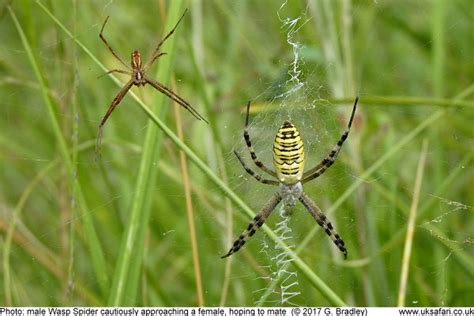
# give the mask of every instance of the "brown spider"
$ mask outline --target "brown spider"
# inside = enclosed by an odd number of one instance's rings
[[[208,121],[202,116],[185,100],[172,91],[171,89],[156,81],[148,77],[145,73],[159,57],[167,54],[159,51],[163,44],[173,33],[183,18],[187,11],[186,9],[185,11],[172,30],[159,42],[150,59],[145,65],[143,65],[140,53],[138,50],[134,50],[131,54],[131,69],[113,49],[102,34],[109,17],[107,17],[102,26],[99,36],[103,42],[116,59],[120,61],[128,70],[114,69],[107,72],[106,74],[114,73],[118,73],[131,75],[131,79],[123,86],[113,100],[106,113],[100,122],[97,143],[97,148],[101,147],[100,146],[102,135],[104,125],[111,114],[132,86],[144,86],[148,83],[157,90],[186,109],[195,117],[208,123]]]

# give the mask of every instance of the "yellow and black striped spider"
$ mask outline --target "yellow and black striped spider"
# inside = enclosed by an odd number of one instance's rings
[[[221,258],[229,257],[240,249],[246,242],[264,223],[276,206],[282,201],[286,207],[294,207],[299,200],[343,254],[346,260],[347,252],[344,242],[321,210],[311,198],[303,190],[302,185],[320,176],[334,163],[341,148],[349,134],[357,106],[358,97],[356,97],[350,119],[346,129],[335,146],[321,162],[313,168],[303,173],[305,160],[303,143],[298,130],[291,122],[285,121],[278,131],[273,146],[273,163],[275,171],[269,169],[258,159],[252,146],[249,134],[249,113],[250,103],[248,101],[244,134],[244,138],[252,159],[256,166],[278,180],[272,180],[263,178],[248,167],[236,151],[234,152],[245,170],[259,182],[271,185],[278,185],[279,189],[263,207],[250,223],[245,231],[240,235],[226,255]]]

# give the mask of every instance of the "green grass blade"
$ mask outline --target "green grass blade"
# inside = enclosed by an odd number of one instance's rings
[[[43,74],[37,61],[27,38],[15,14],[11,7],[7,7],[20,36],[21,40],[30,62],[41,88],[40,90],[50,118],[53,131],[57,140],[62,158],[67,170],[69,183],[70,185],[77,194],[78,203],[81,210],[81,218],[84,223],[84,227],[88,241],[88,245],[90,249],[92,262],[98,283],[104,295],[108,290],[108,279],[106,271],[104,255],[96,232],[93,224],[93,220],[89,211],[79,183],[74,174],[74,167],[67,146],[65,139],[60,129],[58,121],[56,117],[53,103],[48,93],[48,89]]]
[[[13,235],[17,226],[17,222],[28,200],[34,191],[35,187],[37,187],[50,171],[60,166],[60,159],[57,158],[47,165],[41,170],[37,174],[26,187],[18,201],[13,212],[13,217],[8,228],[3,251],[3,263],[5,300],[6,306],[11,306],[20,305],[15,303],[12,296],[11,269],[10,258]],[[27,239],[27,236],[33,236],[31,233],[29,234],[24,234],[27,241],[30,246],[23,250],[30,253],[32,258],[44,265],[46,271],[48,271],[57,278],[60,283],[68,282],[72,279],[70,270],[66,276],[62,271],[59,264],[60,260],[52,251],[48,249],[46,245],[41,244],[39,240],[35,240]],[[103,302],[97,297],[79,280],[74,280],[74,286],[79,295],[83,297],[85,301],[92,305],[99,305]],[[89,144],[85,143],[76,149],[79,151],[95,147],[95,142],[90,142]],[[21,235],[22,231],[20,226],[19,232]],[[36,252],[30,252],[33,248]]]
[[[3,284],[4,282],[5,300],[5,306],[14,306],[13,299],[12,291],[11,268],[10,261],[11,249],[13,234],[15,230],[17,221],[26,202],[26,201],[31,194],[33,190],[36,186],[42,179],[55,165],[54,163],[50,163],[35,176],[25,189],[20,198],[17,204],[14,209],[13,215],[8,229],[3,250],[3,267],[4,277]]]
[[[128,305],[134,305],[136,296],[138,291],[139,282],[138,282],[142,264],[143,252],[143,246],[145,243],[145,235],[150,215],[151,201],[158,173],[158,167],[156,162],[159,158],[159,153],[158,149],[161,138],[160,132],[155,124],[149,124],[143,148],[143,152],[135,190],[137,193],[133,199],[130,217],[122,245],[115,275],[112,287],[112,292],[108,303],[113,306]],[[172,70],[174,45],[176,36],[171,36],[166,43],[166,49],[169,55],[168,58],[161,60],[158,68],[157,79],[166,85],[170,81]],[[182,1],[173,1],[170,5],[167,16],[167,21],[165,30],[170,30],[179,18],[182,10]],[[155,97],[156,103],[155,112],[163,115],[167,112],[169,100],[164,95],[156,93]]]

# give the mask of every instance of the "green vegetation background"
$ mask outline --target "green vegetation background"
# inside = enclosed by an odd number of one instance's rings
[[[245,175],[231,151],[236,148],[246,155],[241,139],[244,116],[241,111],[247,99],[256,99],[253,114],[263,134],[253,133],[257,143],[271,146],[272,136],[280,123],[266,118],[277,112],[282,119],[285,110],[272,101],[286,80],[293,53],[277,13],[283,1],[18,1],[0,3],[0,230],[0,305],[98,305],[185,306],[254,305],[271,285],[276,260],[261,251],[263,241],[272,247],[277,239],[272,234],[278,215],[230,260],[219,259],[273,191]],[[298,271],[298,296],[290,301],[300,305],[396,306],[401,298],[406,306],[470,306],[474,295],[473,207],[474,5],[473,1],[290,1],[280,12],[281,18],[302,16],[296,40],[302,44],[300,69],[314,107],[290,110],[318,123],[300,126],[304,135],[325,134],[324,141],[311,149],[309,166],[325,155],[341,133],[355,95],[360,95],[359,107],[351,135],[334,167],[305,190],[327,213],[348,246],[349,256],[347,262],[300,206],[291,223],[294,247],[292,271]],[[128,94],[105,126],[102,156],[97,161],[94,149],[98,123],[126,77],[119,75],[119,85],[108,76],[97,78],[108,69],[121,67],[97,36],[106,16],[111,15],[104,35],[128,64],[131,50],[139,49],[146,58],[165,31],[172,27],[187,6],[189,10],[176,34],[162,48],[167,53],[148,74],[172,87],[210,121],[209,125],[194,119],[186,110],[178,109],[184,134],[182,143],[175,135],[177,115],[169,101],[150,87],[132,89],[144,103],[140,103]],[[410,211],[415,216],[411,256],[403,257]],[[280,306],[279,279],[274,280],[275,290],[262,305]],[[408,268],[406,292],[399,293],[404,264]],[[265,163],[271,163],[270,152],[259,150]],[[184,149],[188,169],[183,171],[180,149]],[[184,192],[189,187],[192,201]]]

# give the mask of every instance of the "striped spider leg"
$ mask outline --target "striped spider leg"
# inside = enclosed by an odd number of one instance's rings
[[[174,32],[186,13],[187,9],[180,18],[172,30],[160,41],[150,57],[150,60],[145,64],[142,63],[140,52],[138,50],[134,50],[131,54],[131,67],[127,65],[106,40],[103,34],[104,29],[109,17],[107,17],[102,26],[99,36],[102,41],[115,58],[128,69],[126,70],[114,69],[107,72],[106,74],[114,73],[127,74],[131,76],[130,80],[122,87],[113,100],[104,116],[99,124],[97,142],[97,149],[99,148],[102,140],[103,127],[111,114],[122,100],[132,86],[144,86],[148,84],[152,86],[161,93],[180,105],[190,112],[196,119],[201,120],[207,123],[209,122],[201,115],[185,100],[179,96],[170,89],[162,84],[148,77],[146,74],[147,69],[151,67],[158,58],[166,54],[167,53],[160,52],[160,48],[164,43]]]
[[[306,193],[302,192],[302,193],[299,199],[300,201],[305,207],[318,224],[332,240],[333,242],[344,255],[344,258],[347,259],[347,251],[344,241],[340,238],[339,234],[335,231],[331,223],[324,214],[321,210],[315,203]]]
[[[249,114],[251,101],[248,101],[246,109],[246,116],[244,132],[244,139],[247,147],[250,153],[252,159],[255,165],[261,169],[269,175],[273,177],[276,177],[276,173],[272,170],[267,167],[258,159],[256,154],[251,143],[251,141],[249,133]],[[240,158],[238,159],[242,162]],[[234,153],[236,153],[235,150]]]
[[[264,223],[278,204],[281,202],[290,209],[300,202],[343,254],[346,260],[348,253],[344,243],[326,216],[316,204],[303,190],[303,184],[320,176],[333,165],[350,131],[357,106],[358,101],[357,97],[346,129],[333,149],[318,165],[306,172],[303,172],[305,163],[304,146],[299,132],[291,122],[285,121],[279,129],[275,137],[273,148],[273,164],[275,171],[269,169],[259,160],[252,146],[249,131],[249,113],[250,101],[247,105],[246,119],[244,133],[244,138],[254,164],[276,180],[268,179],[262,177],[247,166],[245,162],[235,150],[234,152],[245,171],[261,183],[272,185],[278,185],[278,190],[251,221],[246,229],[234,242],[230,250],[222,258],[229,257],[240,249],[255,233]]]
[[[358,101],[358,97],[356,97],[353,107],[351,115],[346,129],[341,136],[338,142],[326,157],[316,166],[303,174],[303,178],[302,182],[303,184],[316,178],[323,174],[335,161],[343,145],[349,134],[355,114],[357,106]]]
[[[234,253],[238,251],[246,242],[249,238],[253,236],[256,231],[260,228],[275,208],[280,202],[282,198],[277,191],[268,202],[264,206],[261,210],[252,220],[249,224],[247,228],[234,242],[231,248],[226,255],[225,255],[220,258],[225,258],[230,256]]]

